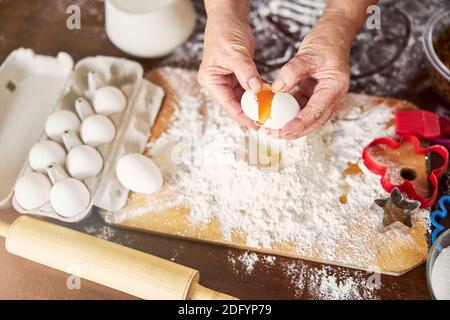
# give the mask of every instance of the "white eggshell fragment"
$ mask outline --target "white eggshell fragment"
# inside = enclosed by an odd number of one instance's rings
[[[62,217],[69,218],[76,216],[88,208],[90,201],[90,194],[88,189],[81,181],[71,178],[67,178],[59,181],[54,184],[50,192],[50,203],[55,212]]]
[[[67,156],[66,163],[66,167],[71,177],[81,180],[91,177],[95,177],[102,171],[103,167],[103,159],[101,155],[94,147],[86,145],[80,145],[70,150]]]
[[[60,165],[64,165],[66,158],[66,152],[62,146],[56,142],[48,140],[46,140],[38,143],[33,146],[29,154],[29,161],[31,168],[35,171],[45,173],[46,169],[50,164],[55,163]]]
[[[28,210],[32,210],[37,209],[43,206],[49,199],[50,191],[52,187],[50,180],[44,175],[40,173],[33,172],[20,177],[17,181],[15,185],[15,198],[17,202],[23,209]]]
[[[259,117],[258,112],[258,103],[257,96],[254,92],[250,91],[245,91],[241,99],[241,106],[244,113],[252,120],[257,121]]]
[[[163,183],[163,179],[160,171],[153,161],[149,158],[141,154],[129,154],[122,157],[119,161],[116,168],[116,174],[118,179],[123,186],[128,189],[135,192],[145,194],[150,194],[159,191],[162,187]]]
[[[270,129],[282,129],[285,125],[296,117],[300,110],[300,107],[296,99],[290,93],[275,93],[272,103],[270,118],[264,123],[262,127]],[[257,121],[259,117],[258,112],[259,106],[256,94],[250,91],[246,91],[241,98],[241,106],[244,113],[252,120]]]
[[[82,141],[86,144],[96,147],[105,144],[110,143],[114,138],[116,134],[116,130],[114,125],[112,121],[106,116],[97,114],[87,117],[82,123],[80,131]]]
[[[62,142],[62,135],[67,131],[72,131],[78,134],[80,127],[80,121],[76,114],[70,111],[66,110],[61,110],[55,112],[48,117],[45,126],[45,131],[48,137],[57,142]]]
[[[104,86],[96,91],[93,100],[93,104],[95,111],[99,114],[109,115],[115,113],[119,113],[124,111],[126,107],[127,103],[127,99],[124,93],[119,89],[115,87],[111,86]]]

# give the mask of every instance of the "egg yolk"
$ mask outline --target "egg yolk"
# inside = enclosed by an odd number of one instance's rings
[[[255,123],[261,126],[270,118],[272,105],[274,94],[271,90],[261,90],[258,94],[257,92],[258,110],[258,119]]]

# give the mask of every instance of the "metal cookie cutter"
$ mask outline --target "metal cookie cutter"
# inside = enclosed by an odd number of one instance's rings
[[[380,228],[380,232],[385,232],[396,226],[405,226],[411,229],[413,225],[412,221],[412,217],[416,210],[420,207],[421,203],[419,201],[406,199],[398,188],[394,188],[390,194],[389,198],[383,199],[379,199],[373,200],[376,206],[377,212],[379,212],[382,219],[382,225]]]
[[[406,194],[409,199],[417,200],[421,202],[421,208],[426,208],[431,206],[435,201],[438,191],[438,178],[442,176],[446,171],[448,166],[449,154],[446,148],[439,145],[435,145],[424,148],[420,146],[420,141],[416,136],[402,136],[399,141],[386,137],[378,138],[373,141],[363,149],[363,154],[362,156],[364,163],[369,170],[381,176],[381,183],[383,187],[387,192],[391,192],[396,187],[402,192]],[[419,194],[412,182],[405,179],[401,184],[395,184],[390,180],[389,175],[390,171],[388,167],[377,162],[373,159],[369,151],[374,145],[384,145],[391,149],[395,149],[399,148],[401,144],[407,142],[412,143],[416,154],[423,155],[430,153],[434,153],[440,156],[443,160],[443,164],[439,167],[432,170],[428,176],[428,179],[432,188],[432,193],[430,197],[424,197]]]

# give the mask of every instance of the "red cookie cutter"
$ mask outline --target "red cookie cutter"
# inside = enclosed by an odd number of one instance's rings
[[[438,191],[438,178],[442,176],[446,171],[448,166],[449,156],[447,149],[439,145],[435,145],[425,148],[421,147],[420,141],[417,137],[409,135],[401,137],[399,141],[386,137],[376,139],[364,148],[362,157],[365,165],[371,171],[381,176],[381,183],[384,189],[388,192],[390,192],[397,187],[411,199],[416,200],[421,202],[421,208],[426,208],[431,206],[435,201]],[[413,184],[409,180],[404,180],[401,184],[396,185],[391,182],[388,176],[389,172],[389,168],[374,161],[369,154],[369,149],[376,145],[385,145],[393,149],[397,149],[403,142],[408,142],[414,145],[416,153],[423,155],[430,153],[438,154],[444,161],[443,165],[435,169],[433,169],[429,175],[429,181],[431,184],[433,192],[430,198],[424,198],[418,194]]]

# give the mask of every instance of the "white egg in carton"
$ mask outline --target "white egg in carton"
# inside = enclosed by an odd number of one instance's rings
[[[116,169],[119,159],[128,154],[140,154],[144,151],[150,130],[156,118],[164,96],[163,89],[143,79],[143,68],[137,63],[126,59],[100,56],[82,59],[74,67],[72,58],[67,53],[60,53],[57,57],[41,56],[28,49],[17,49],[11,53],[0,67],[0,162],[0,178],[3,182],[0,188],[0,208],[5,208],[11,203],[18,212],[34,214],[55,218],[67,222],[76,222],[86,217],[94,206],[113,212],[122,209],[126,203],[129,190],[121,184],[116,175]]]

